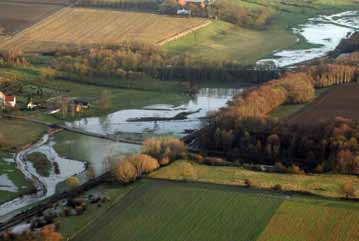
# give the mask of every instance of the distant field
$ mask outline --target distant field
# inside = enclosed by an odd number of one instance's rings
[[[355,83],[356,84],[351,84],[343,85],[333,88],[320,98],[316,99],[313,103],[302,110],[288,119],[292,123],[305,123],[309,124],[314,123],[318,123],[323,121],[334,120],[337,116],[348,118],[355,120],[359,120],[359,113],[358,109],[359,97],[359,84]]]
[[[203,165],[187,161],[176,161],[176,162],[157,171],[149,175],[153,178],[157,178],[173,180],[183,180],[203,182],[208,183],[223,184],[237,186],[244,186],[246,179],[250,180],[253,186],[257,188],[270,189],[279,184],[283,190],[292,191],[301,191],[329,197],[343,197],[341,190],[344,183],[351,182],[357,190],[357,195],[359,198],[359,180],[356,176],[323,174],[324,175],[301,175],[287,174],[273,173],[257,172],[238,167],[218,167]]]
[[[34,2],[29,0],[27,1],[19,1],[19,3],[14,0],[12,1],[0,1],[0,35],[3,34],[10,35],[20,31],[47,17],[48,16],[62,8],[62,6],[43,4],[25,4],[25,2]],[[42,2],[47,2],[46,0]]]
[[[130,240],[153,241],[163,240],[180,241],[188,240],[205,241],[299,241],[317,241],[330,240],[353,241],[358,240],[359,205],[355,203],[334,201],[318,199],[290,197],[272,192],[257,192],[250,189],[218,185],[194,183],[183,183],[149,180],[143,180],[124,187],[112,188],[108,185],[93,191],[109,195],[113,201],[101,208],[89,207],[89,211],[82,216],[77,217],[61,218],[60,232],[62,231],[66,238],[73,236],[75,241],[96,241],[100,240],[113,241]]]
[[[208,23],[208,19],[194,18],[180,18],[163,16],[154,14],[119,11],[101,10],[78,8],[66,8],[51,16],[45,21],[20,33],[4,44],[0,44],[0,48],[17,47],[29,51],[47,50],[62,44],[118,44],[127,40],[143,41],[148,43],[157,44],[167,39],[191,30],[191,29]]]

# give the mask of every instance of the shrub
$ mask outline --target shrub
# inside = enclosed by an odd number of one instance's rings
[[[220,165],[225,165],[227,163],[224,159],[220,158],[212,157],[207,157],[203,159],[203,163],[209,165],[217,166]]]
[[[126,183],[130,183],[136,180],[139,175],[139,172],[135,165],[132,162],[128,161],[120,161],[117,165],[113,170],[113,174],[116,179],[121,182]]]
[[[347,198],[355,197],[355,190],[353,184],[354,183],[348,182],[344,184],[343,184],[342,188],[342,192],[345,196]]]
[[[249,179],[245,179],[244,182],[245,186],[248,187],[248,188],[253,186],[253,182]]]
[[[66,184],[71,187],[76,187],[80,185],[80,181],[78,177],[72,176],[68,178],[67,177]]]
[[[294,174],[301,175],[306,173],[298,166],[294,164],[289,168],[289,172]]]
[[[144,141],[143,150],[142,152],[158,160],[161,165],[164,165],[176,160],[185,153],[187,152],[185,145],[183,142],[175,138],[169,137],[163,137],[161,138],[151,138]]]
[[[33,165],[37,172],[39,174],[42,176],[47,177],[50,175],[51,167],[51,162],[50,162],[45,154],[39,152],[35,152],[30,154],[27,156],[27,159],[33,163]]]
[[[201,163],[202,163],[202,162],[204,159],[205,158],[201,155],[200,154],[188,153],[188,159],[189,159],[196,162]]]
[[[136,166],[137,170],[143,173],[149,173],[159,168],[160,166],[158,161],[152,157],[148,155],[142,154],[138,154],[140,155],[136,155],[130,156],[127,160],[129,161]]]
[[[282,190],[282,186],[279,184],[277,184],[273,186],[272,189],[277,191],[281,191]]]

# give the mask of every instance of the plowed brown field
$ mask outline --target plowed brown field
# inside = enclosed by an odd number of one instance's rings
[[[201,18],[181,18],[164,16],[155,14],[131,12],[120,11],[100,10],[80,8],[65,8],[60,11],[52,15],[45,20],[27,29],[0,45],[0,48],[8,48],[15,47],[20,48],[26,51],[45,51],[63,44],[118,44],[124,41],[132,40],[141,41],[154,44],[158,44],[166,40],[185,33],[204,25],[208,24],[209,20]]]
[[[353,84],[343,85],[334,88],[316,100],[310,105],[298,113],[289,118],[288,121],[292,123],[303,124],[319,123],[325,121],[329,121],[334,119],[337,117],[343,117],[348,118],[359,121],[359,83],[355,83]]]
[[[22,3],[13,1],[0,1],[0,34],[6,35],[10,35],[20,31],[47,17],[53,13],[61,9],[63,6],[59,5],[45,4],[34,4],[29,1],[25,1]],[[26,3],[29,2],[29,4]]]

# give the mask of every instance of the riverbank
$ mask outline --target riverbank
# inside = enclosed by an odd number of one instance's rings
[[[343,0],[328,3],[324,1],[317,3],[309,3],[304,6],[300,4],[287,5],[285,1],[232,1],[247,8],[258,9],[263,7],[277,13],[270,25],[263,30],[256,30],[239,27],[233,25],[225,22],[217,21],[207,27],[197,31],[178,40],[168,43],[164,47],[169,53],[173,54],[186,53],[199,59],[216,60],[234,60],[244,64],[255,64],[258,59],[273,57],[273,52],[283,50],[289,50],[308,49],[320,46],[321,43],[316,43],[300,35],[300,28],[293,32],[293,28],[297,29],[298,25],[305,24],[309,18],[317,17],[319,15],[331,15],[346,11],[359,10],[359,5],[349,1]]]

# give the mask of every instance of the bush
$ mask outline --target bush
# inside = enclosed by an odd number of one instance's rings
[[[126,183],[130,183],[136,180],[139,175],[139,171],[133,163],[125,160],[126,161],[120,161],[117,165],[113,170],[113,174],[116,179],[121,182]]]
[[[169,137],[163,137],[161,138],[151,138],[144,141],[143,150],[142,152],[158,160],[161,165],[165,165],[171,162],[176,160],[180,157],[185,153],[187,152],[185,144],[181,141],[175,138]]]
[[[245,186],[248,187],[248,188],[253,186],[253,182],[249,179],[245,179],[244,182]]]
[[[300,175],[305,174],[305,172],[298,166],[294,164],[289,168],[289,171],[290,173]]]
[[[212,157],[208,157],[204,158],[202,162],[207,165],[217,166],[224,165],[227,163],[224,159],[220,158]]]
[[[277,191],[281,191],[282,190],[282,186],[279,184],[275,184],[277,185],[274,185],[272,189]]]
[[[355,197],[355,190],[353,184],[354,183],[348,182],[344,184],[343,183],[342,190],[342,191],[346,198],[350,198]]]
[[[76,187],[80,185],[80,181],[78,177],[72,176],[68,178],[67,177],[66,184],[71,187]]]
[[[158,161],[150,156],[149,155],[139,154],[140,155],[136,155],[130,156],[127,160],[129,161],[136,166],[137,170],[139,170],[143,173],[149,173],[159,168],[160,166]]]
[[[45,154],[39,152],[36,152],[29,154],[27,157],[28,160],[32,162],[34,167],[36,170],[36,172],[42,176],[47,177],[50,175],[51,167],[51,162],[50,162]]]

